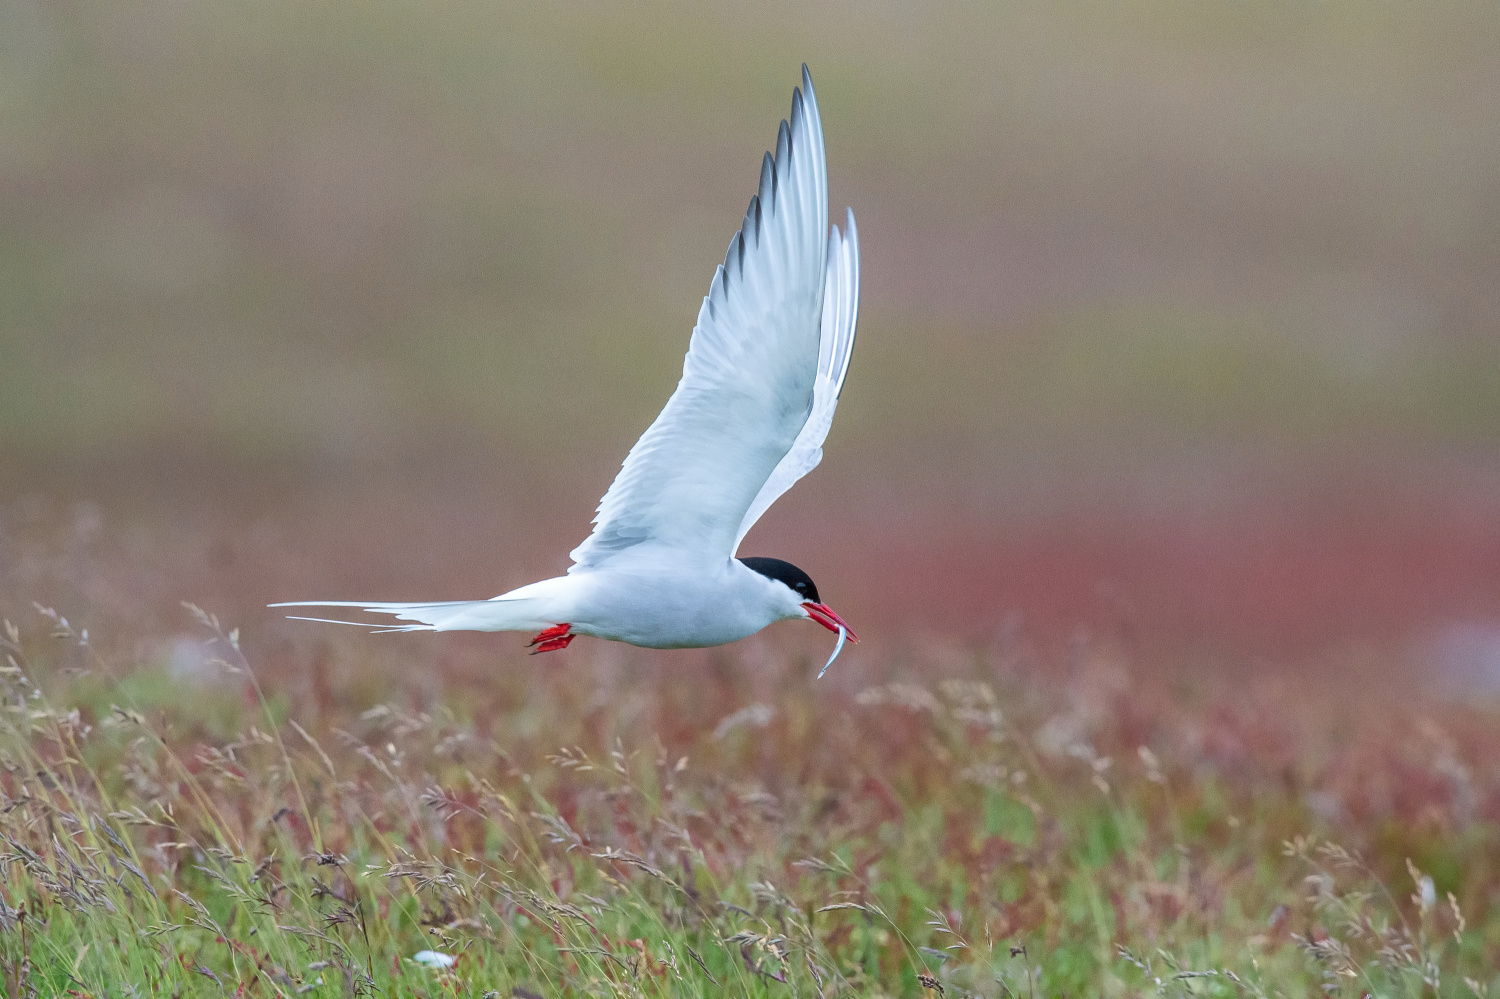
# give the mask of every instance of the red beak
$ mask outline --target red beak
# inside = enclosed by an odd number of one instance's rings
[[[845,632],[849,641],[857,644],[859,640],[847,623],[830,607],[825,604],[808,601],[801,604],[802,608],[808,613],[809,617],[829,630],[836,633],[842,628]]]

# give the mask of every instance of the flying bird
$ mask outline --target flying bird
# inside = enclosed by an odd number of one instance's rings
[[[853,351],[858,307],[858,243],[854,215],[847,210],[844,232],[829,224],[824,139],[811,77],[804,64],[801,89],[794,89],[790,117],[781,121],[774,154],[764,154],[756,192],[702,303],[678,384],[661,413],[633,447],[598,507],[591,535],[572,552],[568,574],[529,584],[488,600],[424,603],[301,601],[270,606],[353,608],[406,623],[294,619],[362,625],[381,631],[535,631],[531,646],[536,653],[564,649],[579,635],[662,649],[716,646],[742,639],[779,620],[812,620],[839,636],[824,673],[855,633],[824,601],[808,573],[783,559],[735,556],[746,533],[776,500],[819,463]]]

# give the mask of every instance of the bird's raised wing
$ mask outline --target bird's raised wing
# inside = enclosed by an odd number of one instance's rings
[[[593,532],[571,555],[575,563],[570,572],[592,569],[638,546],[675,549],[690,558],[728,558],[733,554],[747,510],[795,443],[814,409],[820,357],[828,225],[826,171],[821,126],[810,76],[804,65],[802,90],[794,91],[790,120],[781,123],[775,156],[764,156],[758,189],[702,304],[677,388],[659,416],[632,449],[599,507]]]
[[[746,534],[770,506],[821,461],[823,443],[827,437],[852,355],[856,330],[859,290],[858,238],[853,209],[847,211],[845,232],[841,234],[836,226],[831,229],[828,245],[825,289],[822,308],[819,361],[814,385],[812,410],[790,450],[785,454],[760,490],[742,519],[735,542],[736,551]]]

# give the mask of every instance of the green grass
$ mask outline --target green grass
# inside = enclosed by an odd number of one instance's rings
[[[723,657],[701,677],[596,647],[596,660],[488,662],[485,674],[413,659],[438,647],[363,639],[286,654],[261,682],[235,634],[195,609],[207,662],[188,675],[141,636],[89,636],[54,614],[7,626],[0,787],[0,964],[8,995],[749,995],[1272,995],[1491,996],[1500,938],[1496,827],[1482,817],[1498,798],[1494,714],[1362,711],[1356,739],[1331,739],[1333,701],[1293,690],[1171,695],[1169,685],[1126,672],[1107,642],[1079,653],[1067,678],[1023,648],[943,649],[929,661],[883,664],[886,680],[858,690],[810,680],[812,664],[792,658],[756,668]],[[1364,811],[1377,783],[1407,796],[1400,819]],[[459,958],[452,970],[432,970],[411,959],[428,948]]]

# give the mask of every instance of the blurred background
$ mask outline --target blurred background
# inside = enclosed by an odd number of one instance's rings
[[[262,605],[290,598],[451,599],[483,597],[564,569],[619,461],[671,392],[702,294],[739,220],[805,60],[819,88],[834,210],[855,208],[864,256],[859,348],[822,466],[761,521],[744,550],[792,559],[875,647],[928,633],[981,642],[1021,627],[1043,637],[1105,631],[1188,661],[1205,650],[1224,668],[1375,660],[1360,650],[1399,648],[1403,675],[1500,691],[1500,24],[1494,5],[1060,4],[1047,5],[609,5],[13,2],[0,6],[0,561],[13,600],[43,599],[50,583],[16,554],[26,533],[97,549],[94,599],[145,594],[164,609],[190,598],[236,621],[286,629]]]

